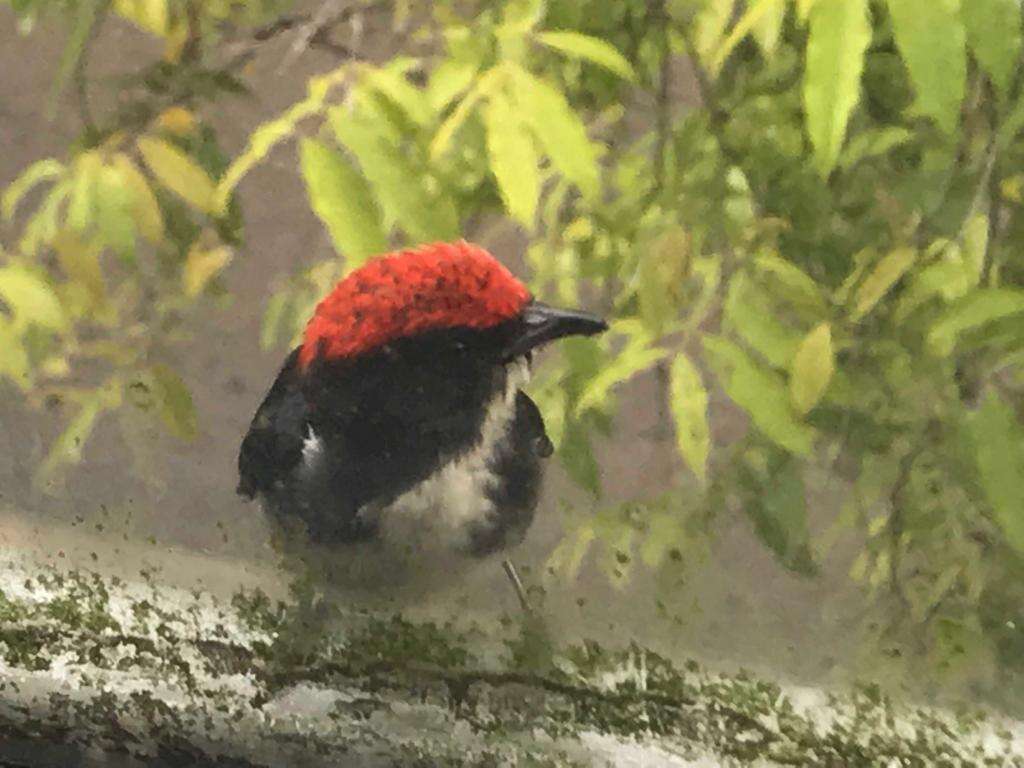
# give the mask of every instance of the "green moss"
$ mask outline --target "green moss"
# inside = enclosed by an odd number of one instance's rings
[[[189,734],[207,733],[255,715],[276,693],[300,681],[345,692],[334,706],[328,730],[302,736],[311,750],[336,749],[368,737],[393,700],[439,712],[494,750],[439,758],[435,746],[400,745],[401,765],[498,765],[533,752],[522,743],[522,734],[545,734],[553,739],[572,739],[585,730],[631,740],[663,739],[745,763],[766,759],[789,765],[838,766],[1024,765],[1020,757],[985,758],[976,738],[983,721],[975,710],[951,714],[912,708],[894,701],[876,686],[862,686],[831,698],[826,726],[798,710],[778,684],[747,673],[716,676],[690,660],[681,665],[637,645],[613,649],[591,640],[565,647],[530,620],[508,631],[506,665],[485,667],[474,649],[478,636],[452,625],[367,614],[346,617],[341,636],[333,631],[305,637],[305,653],[295,654],[297,638],[319,627],[315,606],[274,603],[262,592],[239,593],[201,628],[200,600],[209,608],[207,597],[193,593],[191,602],[169,601],[154,584],[148,596],[132,600],[123,626],[110,611],[112,585],[93,575],[43,573],[29,583],[39,600],[22,601],[0,594],[0,618],[4,628],[0,649],[7,664],[29,670],[46,670],[55,657],[71,653],[79,665],[82,684],[101,686],[107,671],[134,672],[183,690],[188,706],[172,706],[152,693],[98,694],[85,703],[55,696],[46,705],[46,722],[23,721],[25,732],[70,739],[71,726],[113,749],[132,750],[135,737],[120,725],[126,716],[137,720],[159,753],[199,761],[202,756]],[[245,675],[256,685],[253,698],[217,688],[215,682],[235,673]],[[570,765],[569,759],[539,753],[532,766]],[[1000,735],[1009,750],[1011,734]]]

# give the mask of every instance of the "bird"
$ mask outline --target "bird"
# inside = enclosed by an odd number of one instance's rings
[[[429,244],[375,256],[340,280],[316,307],[296,348],[291,351],[254,415],[238,453],[239,495],[258,500],[273,524],[294,532],[340,559],[373,546],[411,558],[426,557],[482,559],[508,550],[522,541],[536,514],[545,459],[554,451],[537,404],[524,392],[536,350],[560,338],[600,334],[609,327],[601,317],[581,310],[557,308],[536,300],[521,280],[483,247],[462,240]],[[524,608],[530,609],[522,583],[510,558],[501,563]]]

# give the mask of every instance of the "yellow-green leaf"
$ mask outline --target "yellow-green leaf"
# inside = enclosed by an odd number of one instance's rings
[[[197,435],[197,419],[191,393],[179,375],[165,364],[156,364],[150,368],[153,392],[159,415],[171,433],[183,440],[191,440]]]
[[[977,286],[980,281],[984,270],[985,260],[988,250],[989,228],[990,224],[988,216],[980,213],[968,219],[961,233],[963,248],[964,265],[972,287]]]
[[[493,92],[498,84],[504,81],[505,69],[499,66],[495,66],[483,73],[476,82],[465,94],[451,113],[440,126],[431,141],[429,148],[429,156],[432,161],[436,161],[447,151],[455,136],[468,119],[481,99]]]
[[[261,125],[250,134],[248,145],[244,151],[236,157],[222,175],[216,191],[215,202],[216,210],[222,212],[226,210],[234,190],[247,173],[267,156],[278,143],[292,136],[302,121],[323,111],[328,97],[334,87],[342,82],[349,76],[352,65],[347,62],[334,70],[309,80],[307,86],[308,95],[277,118]]]
[[[790,394],[795,410],[800,414],[805,414],[814,408],[824,394],[834,373],[835,367],[830,324],[822,323],[810,332],[801,343],[794,356],[790,379]]]
[[[147,136],[142,136],[137,139],[137,145],[147,165],[161,184],[194,207],[204,212],[217,214],[216,197],[216,185],[204,169],[180,149],[164,140]]]
[[[705,482],[707,473],[707,463],[711,443],[708,419],[708,396],[699,372],[696,367],[685,354],[680,353],[673,360],[670,371],[670,404],[675,422],[677,444],[680,454],[698,479]]]
[[[843,145],[850,116],[860,97],[860,84],[866,50],[871,40],[871,25],[868,0],[818,0],[811,9],[803,87],[803,96],[807,129],[814,151],[817,168],[821,176],[829,176],[836,163]]]
[[[777,318],[778,312],[772,303],[770,295],[743,273],[735,275],[730,284],[725,303],[724,316],[727,327],[734,331],[749,345],[777,368],[788,368],[799,344],[801,336],[796,330],[784,324]]]
[[[508,212],[528,229],[533,229],[540,189],[540,178],[537,153],[533,139],[504,94],[499,93],[492,96],[484,112],[487,135],[487,145],[491,169],[497,180],[502,199]]]
[[[458,234],[458,217],[453,203],[441,188],[432,186],[426,169],[406,153],[405,148],[382,132],[373,117],[359,111],[341,107],[330,110],[330,123],[340,143],[355,156],[373,194],[380,204],[385,229],[398,224],[414,240],[421,242],[440,239],[454,239]]]
[[[949,134],[955,133],[959,122],[961,102],[964,96],[967,70],[965,29],[960,13],[960,0],[887,0],[896,43],[906,64],[917,95],[917,107],[923,113],[933,118],[942,130]],[[972,4],[978,0],[965,0]],[[818,6],[826,0],[818,0]]]
[[[808,20],[811,11],[817,0],[796,0],[797,15],[800,20],[804,22]]]
[[[47,281],[39,273],[22,266],[12,264],[0,268],[0,297],[13,314],[14,322],[18,328],[23,328],[32,323],[54,330],[63,330],[67,323],[65,313],[57,296]]]
[[[755,0],[746,10],[711,56],[707,66],[711,72],[717,74],[736,46],[745,38],[756,30],[767,19],[767,26],[761,31],[773,49],[777,40],[782,18],[786,9],[784,0]]]
[[[694,44],[701,59],[710,68],[714,55],[720,48],[727,28],[733,16],[736,0],[708,0],[702,3],[700,11],[696,15],[693,26]]]
[[[434,116],[426,93],[412,85],[405,74],[411,62],[399,60],[386,67],[370,69],[365,75],[364,83],[374,89],[405,112],[408,117],[419,126],[426,126]]]
[[[212,278],[218,274],[230,263],[233,254],[230,248],[223,246],[207,249],[194,245],[188,253],[182,274],[184,293],[192,299],[200,294]]]
[[[917,257],[917,252],[911,248],[904,247],[895,249],[881,259],[872,271],[863,281],[857,291],[854,300],[854,307],[851,317],[854,321],[858,321],[871,311],[893,286],[913,264]]]
[[[311,204],[314,210],[326,226],[337,251],[349,258],[351,266],[356,266],[369,257],[387,249],[387,239],[383,230],[377,205],[366,182],[341,154],[312,139],[303,139],[300,146],[301,166]]]
[[[557,574],[560,583],[566,583],[575,580],[586,556],[589,552],[596,536],[592,525],[583,525],[579,529],[564,537],[548,558],[544,569],[545,573]]]
[[[513,69],[515,76],[515,100],[522,118],[530,127],[557,170],[578,188],[586,200],[597,200],[601,188],[596,149],[587,135],[585,127],[580,117],[573,109],[562,92],[548,83],[517,67]]]
[[[814,430],[799,421],[791,408],[787,388],[781,376],[757,364],[736,344],[720,336],[707,336],[702,340],[707,360],[729,397],[747,412],[756,426],[765,436],[792,453],[802,455],[810,453],[815,435]]]
[[[23,391],[29,391],[34,384],[29,357],[24,345],[23,335],[17,327],[5,317],[0,314],[0,375],[7,378]]]
[[[668,350],[648,347],[645,340],[631,341],[610,363],[591,379],[583,390],[576,405],[576,410],[578,414],[592,408],[599,408],[606,404],[612,389],[642,371],[646,370],[668,355]]]
[[[119,152],[113,159],[113,165],[120,173],[132,197],[132,209],[135,222],[141,235],[154,244],[162,242],[164,231],[164,224],[162,212],[149,184],[145,177],[127,155]]]
[[[141,28],[156,35],[163,36],[167,34],[169,17],[168,0],[114,0],[113,7],[117,13],[133,22]]]
[[[91,151],[82,154],[77,159],[73,168],[71,193],[67,213],[68,225],[81,233],[96,224],[95,219],[100,175],[104,167],[98,151]]]
[[[195,116],[191,111],[180,106],[172,106],[163,111],[156,119],[155,124],[161,130],[174,135],[185,136],[194,132],[197,127],[197,121]]]
[[[454,99],[460,94],[466,92],[471,86],[479,71],[476,62],[465,62],[447,59],[439,64],[431,73],[427,91],[428,102],[435,111],[440,112]]]
[[[766,57],[771,57],[776,50],[781,34],[782,26],[785,20],[789,5],[787,0],[762,0],[768,6],[763,14],[754,22],[752,34],[764,53]]]
[[[576,32],[558,31],[549,31],[536,34],[537,40],[546,46],[573,57],[583,59],[602,67],[627,80],[635,81],[636,76],[631,65],[617,49],[605,40]]]
[[[65,166],[51,157],[37,162],[28,167],[4,192],[0,201],[0,208],[5,219],[10,219],[13,215],[18,204],[24,195],[35,186],[45,181],[62,175],[65,171]]]
[[[968,41],[977,60],[1000,93],[1005,96],[1009,91],[1022,47],[1020,0],[961,0],[961,10]]]
[[[63,229],[54,239],[54,246],[61,268],[72,283],[85,289],[85,294],[94,306],[100,304],[106,300],[106,288],[99,258],[101,248],[93,241],[85,241],[72,231]]]
[[[103,165],[98,176],[95,200],[95,217],[97,237],[107,246],[111,248],[121,257],[129,260],[134,257],[136,234],[135,211],[135,198],[127,180],[116,166]]]

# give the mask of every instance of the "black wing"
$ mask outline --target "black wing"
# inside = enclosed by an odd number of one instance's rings
[[[241,446],[238,461],[239,477],[238,494],[250,498],[279,489],[287,482],[302,460],[302,449],[308,426],[308,406],[298,381],[297,361],[299,349],[297,348],[289,356],[255,415]]]

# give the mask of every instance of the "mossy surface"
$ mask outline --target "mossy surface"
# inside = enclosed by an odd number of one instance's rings
[[[617,750],[637,750],[650,765],[689,765],[699,759],[731,764],[831,766],[1024,766],[1019,727],[979,713],[954,713],[893,702],[876,688],[864,687],[839,694],[799,691],[748,674],[718,675],[691,662],[680,665],[637,645],[613,650],[593,641],[563,648],[544,634],[542,621],[512,622],[504,636],[479,627],[411,621],[401,616],[358,612],[337,616],[306,606],[276,602],[259,592],[239,593],[231,601],[218,601],[206,594],[160,587],[151,572],[131,584],[85,572],[19,574],[11,569],[0,584],[0,743],[57,745],[174,764],[271,765],[298,763],[313,765],[617,765]]]

